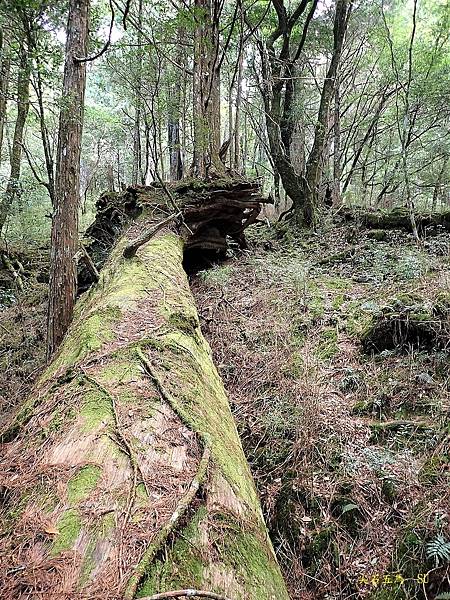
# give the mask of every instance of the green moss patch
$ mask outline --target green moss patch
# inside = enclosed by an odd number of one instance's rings
[[[95,465],[88,465],[81,468],[76,475],[73,476],[69,481],[67,487],[67,493],[69,502],[71,505],[76,504],[86,499],[91,491],[95,488],[101,475],[102,469]]]
[[[206,525],[211,537],[210,542],[214,547],[214,552],[207,551],[208,560],[202,556],[200,537],[200,529],[202,521],[209,518],[203,506],[197,512],[190,523],[182,532],[166,555],[164,561],[159,560],[154,563],[136,597],[144,597],[165,590],[180,588],[205,588],[220,592],[209,580],[210,574],[216,567],[218,572],[229,572],[235,574],[236,585],[242,590],[233,597],[237,600],[243,600],[249,598],[256,600],[285,599],[283,592],[285,588],[274,555],[268,550],[263,533],[243,531],[242,525],[227,515],[214,514],[214,524]]]
[[[202,559],[201,553],[195,549],[199,542],[199,525],[206,516],[206,509],[202,506],[194,516],[188,526],[184,528],[181,534],[169,551],[166,560],[156,560],[152,565],[144,580],[137,594],[138,598],[147,596],[162,590],[167,590],[179,588],[189,588],[202,587],[203,579],[203,572],[206,566]]]
[[[73,547],[81,531],[82,525],[81,517],[77,510],[73,509],[69,509],[60,517],[56,525],[58,532],[51,548],[51,553],[53,556],[70,549]]]
[[[85,393],[83,398],[83,402],[80,409],[80,415],[83,419],[83,428],[85,432],[97,429],[102,423],[113,423],[114,417],[110,398],[105,393],[98,389],[94,389]]]
[[[315,351],[318,358],[322,360],[328,360],[334,357],[338,352],[338,333],[336,328],[327,328],[320,332],[320,339]]]

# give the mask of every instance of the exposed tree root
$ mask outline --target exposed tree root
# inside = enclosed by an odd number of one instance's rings
[[[199,597],[210,598],[214,600],[229,600],[228,598],[219,594],[212,592],[202,590],[188,589],[184,589],[182,590],[177,590],[156,594],[142,598],[140,600],[163,600],[168,598],[191,597]]]
[[[197,494],[199,488],[205,479],[210,458],[210,450],[209,446],[205,446],[201,460],[196,474],[184,496],[180,500],[176,509],[169,520],[163,528],[159,531],[154,540],[145,551],[127,585],[124,595],[124,600],[132,600],[139,584],[157,553],[166,541],[171,532],[173,531]]]

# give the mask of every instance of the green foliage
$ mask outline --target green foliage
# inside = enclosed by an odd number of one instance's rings
[[[435,564],[435,568],[442,564],[449,563],[450,561],[450,542],[441,534],[437,534],[436,537],[429,541],[426,545],[426,554],[427,558],[432,560]]]

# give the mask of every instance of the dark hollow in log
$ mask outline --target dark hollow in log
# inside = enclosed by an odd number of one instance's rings
[[[272,199],[267,199],[262,196],[258,182],[239,179],[224,178],[207,181],[192,179],[170,184],[164,189],[158,184],[128,187],[123,193],[103,193],[97,203],[97,218],[87,230],[85,246],[97,269],[101,268],[109,254],[111,248],[119,236],[144,210],[151,215],[148,230],[140,233],[143,240],[149,235],[154,235],[159,227],[173,221],[182,236],[185,246],[185,267],[188,271],[206,267],[216,259],[224,256],[231,239],[242,248],[246,247],[244,229],[255,222],[263,204],[272,203]],[[81,264],[79,275],[79,291],[85,291],[92,282],[92,274]],[[137,250],[139,240],[134,239],[125,251],[130,257]]]

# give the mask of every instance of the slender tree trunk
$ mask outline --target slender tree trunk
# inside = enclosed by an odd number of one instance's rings
[[[334,112],[333,145],[334,149],[333,160],[333,204],[336,206],[340,205],[341,201],[341,179],[342,175],[341,152],[341,134],[340,111],[340,91],[339,78],[337,78],[335,89],[334,108]]]
[[[244,64],[243,34],[243,23],[241,23],[241,37],[239,49],[238,66],[238,70],[236,84],[236,99],[234,135],[234,152],[232,168],[239,172],[241,170],[240,141],[241,136],[240,119],[242,96],[243,62]],[[241,19],[243,19],[243,15],[241,13]]]
[[[198,22],[194,36],[194,65],[193,88],[194,155],[193,162],[193,173],[200,177],[204,177],[208,174],[218,175],[224,172],[224,166],[219,157],[220,143],[220,77],[219,54],[219,23],[221,3],[217,0],[195,0]]]
[[[230,169],[233,168],[233,156],[232,145],[231,141],[233,138],[234,131],[233,120],[233,90],[234,84],[232,79],[230,76],[229,80],[228,103],[228,138],[230,141],[229,147],[229,151],[227,154],[229,158],[228,162]]]
[[[38,110],[42,142],[44,153],[47,174],[48,182],[46,186],[53,206],[55,206],[55,191],[54,168],[54,163],[50,141],[50,139],[45,119],[44,98],[44,94],[42,82],[40,58],[37,55],[36,60],[36,81],[35,85],[38,102]]]
[[[443,179],[446,172],[447,166],[449,160],[447,156],[443,161],[441,168],[439,172],[437,180],[434,187],[432,201],[432,206],[431,208],[432,212],[436,211],[438,201],[441,195]]]
[[[182,588],[212,591],[228,597],[289,600],[263,520],[260,505],[221,380],[212,360],[211,351],[201,332],[198,317],[183,267],[183,240],[167,228],[140,247],[135,258],[125,259],[122,251],[138,233],[150,227],[144,218],[118,242],[101,274],[99,284],[80,301],[73,324],[58,353],[41,378],[28,402],[3,438],[11,439],[27,420],[21,435],[8,445],[1,464],[11,501],[7,532],[0,540],[0,554],[7,563],[1,571],[4,600],[18,598],[23,589],[46,598],[132,598]],[[24,472],[14,466],[19,464],[27,465]]]
[[[329,112],[335,86],[335,80],[340,60],[352,4],[350,0],[337,0],[334,26],[334,44],[332,57],[322,89],[319,111],[315,129],[313,145],[306,166],[306,174],[303,184],[305,202],[304,209],[305,222],[309,225],[314,225],[319,201],[319,186],[323,170],[323,156],[327,135],[327,127],[329,120]]]
[[[56,196],[52,227],[48,315],[47,324],[47,356],[50,357],[59,345],[72,319],[76,293],[76,268],[75,257],[78,246],[78,220],[80,185],[80,161],[84,108],[84,99],[86,79],[86,63],[77,61],[75,57],[85,57],[87,53],[88,23],[89,15],[89,0],[70,0],[67,33],[63,88],[63,101],[60,113],[55,183]]]
[[[0,27],[0,164],[1,164],[4,130],[6,121],[7,107],[7,99],[9,83],[11,61],[10,60],[8,44],[2,29]]]
[[[142,19],[143,1],[139,0],[138,7],[138,24],[137,41],[138,45],[137,52],[137,73],[136,84],[134,92],[134,108],[133,139],[133,152],[132,175],[132,184],[135,185],[142,183],[142,155],[141,134],[142,100],[142,77],[143,55],[143,50],[141,46],[142,40]]]
[[[20,61],[18,77],[17,94],[17,115],[11,152],[10,169],[10,174],[6,190],[2,198],[0,205],[0,234],[4,226],[11,206],[16,199],[20,197],[20,180],[21,164],[23,145],[24,130],[29,109],[29,94],[30,76],[31,70],[29,56],[27,47],[23,44],[20,50]]]
[[[168,96],[167,100],[168,120],[168,137],[169,159],[169,177],[172,182],[183,179],[183,166],[181,154],[180,128],[181,96],[181,88],[177,79],[178,74],[171,72],[171,80],[168,85]]]

